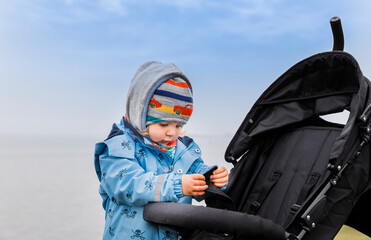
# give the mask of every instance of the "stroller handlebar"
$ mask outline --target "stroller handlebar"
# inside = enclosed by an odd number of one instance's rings
[[[169,202],[158,202],[154,203],[150,203],[145,206],[143,214],[144,219],[150,223],[164,225],[168,227],[185,228],[188,232],[190,229],[195,230],[203,230],[216,233],[225,233],[247,238],[265,240],[281,240],[292,239],[290,234],[289,234],[279,225],[269,220],[256,216],[234,211],[218,209],[209,207],[191,205],[189,204]]]
[[[340,17],[335,16],[330,19],[330,21],[333,37],[333,51],[343,51],[344,49],[344,38],[342,26]]]

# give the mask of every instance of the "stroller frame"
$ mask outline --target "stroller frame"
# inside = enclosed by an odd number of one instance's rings
[[[315,55],[300,62],[291,68],[269,87],[256,102],[248,114],[230,143],[226,151],[225,158],[227,162],[231,162],[236,170],[232,169],[230,182],[224,194],[213,188],[214,197],[205,200],[209,207],[191,206],[184,206],[174,203],[150,203],[145,208],[144,217],[148,222],[176,227],[181,233],[195,231],[197,234],[185,234],[187,239],[205,239],[196,237],[200,229],[207,232],[228,233],[222,236],[207,239],[230,239],[231,234],[238,239],[287,239],[291,240],[314,239],[318,240],[331,239],[345,222],[349,225],[371,236],[371,231],[367,225],[369,221],[367,214],[371,214],[371,207],[365,208],[371,197],[371,162],[362,167],[360,161],[370,159],[371,119],[371,84],[362,74],[357,63],[350,54],[343,52],[344,41],[340,18],[335,17],[330,20],[334,40],[333,51]],[[283,128],[287,130],[291,127],[300,128],[300,123],[308,121],[312,124],[335,129],[335,133],[331,135],[331,157],[322,157],[327,163],[327,168],[321,178],[315,173],[308,178],[309,182],[301,191],[300,195],[306,196],[297,202],[290,202],[290,213],[281,217],[277,224],[269,211],[269,202],[275,202],[269,196],[282,175],[282,171],[273,169],[270,176],[260,177],[267,182],[260,182],[259,177],[255,178],[249,193],[245,196],[239,192],[242,188],[236,185],[241,169],[246,165],[251,167],[253,163],[245,163],[250,155],[255,155],[250,150],[257,140],[269,136],[270,131]],[[287,83],[291,75],[297,74],[296,70],[305,71],[307,62],[316,65],[322,59],[329,60],[333,70],[339,65],[347,69],[337,74],[346,74],[357,76],[359,83],[349,83],[347,76],[338,76],[345,84],[349,84],[349,88],[340,90],[346,94],[333,97],[322,94],[320,100],[311,100],[311,96],[305,97],[303,102],[297,103],[288,97],[291,93],[279,87]],[[324,219],[323,212],[334,207],[339,209],[338,198],[334,197],[350,179],[342,179],[350,173],[361,176],[361,186],[349,187],[346,191],[344,216],[331,219]],[[353,110],[346,126],[338,126],[324,122],[313,116],[336,112],[344,108]],[[275,106],[280,104],[286,108],[298,109],[304,108],[303,112],[296,116],[275,115],[269,106]],[[330,110],[320,105],[331,105]],[[317,235],[325,229],[327,234]],[[329,227],[322,223],[330,223],[334,226]],[[263,187],[254,188],[259,182]],[[350,95],[358,97],[355,101]],[[266,124],[274,119],[273,124]],[[268,216],[266,220],[264,214]]]

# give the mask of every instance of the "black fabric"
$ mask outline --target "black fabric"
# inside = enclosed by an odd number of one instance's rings
[[[302,188],[298,197],[297,203],[295,204],[300,205],[305,201],[305,200],[310,192],[317,183],[321,175],[321,174],[314,172],[316,173],[312,173],[308,180],[304,185]]]
[[[302,188],[299,194],[297,202],[292,205],[290,209],[290,213],[288,217],[284,226],[287,227],[287,226],[291,221],[295,214],[301,207],[302,203],[306,200],[308,196],[311,191],[316,185],[321,176],[321,174],[317,173],[312,173],[308,180],[307,181]]]
[[[370,213],[370,202],[366,202],[368,195],[361,195],[370,184],[370,145],[368,144],[362,148],[359,156],[357,158],[358,145],[354,144],[353,150],[346,153],[352,156],[352,152],[356,154],[353,156],[346,157],[351,164],[349,164],[347,169],[336,186],[331,188],[327,193],[328,203],[323,214],[324,218],[321,222],[305,239],[333,239],[336,234],[340,229],[343,224],[345,224],[349,216],[355,211],[351,220],[350,225],[354,227],[358,230],[371,237],[370,230],[368,229],[371,225],[371,219],[365,214]],[[362,214],[359,216],[353,217],[362,210]],[[324,238],[324,236],[328,236],[328,238]]]
[[[248,207],[257,197],[263,184],[266,180],[269,173],[277,169],[277,164],[285,164],[279,168],[285,169],[281,178],[257,213],[258,215],[283,225],[290,213],[292,204],[303,200],[300,193],[304,194],[307,201],[306,206],[310,203],[307,198],[316,187],[318,192],[324,182],[329,181],[330,171],[327,170],[331,146],[337,139],[342,130],[341,126],[313,119],[312,126],[303,127],[290,131],[286,129],[285,133],[276,134],[270,133],[268,138],[262,135],[261,143],[243,156],[231,173],[231,184],[225,191],[237,203],[236,207],[239,211],[246,212]],[[320,222],[314,230],[304,239],[332,239],[346,220],[354,206],[350,199],[357,199],[365,185],[369,184],[369,174],[370,164],[369,145],[364,146],[359,156],[355,158],[358,146],[355,140],[360,135],[355,131],[349,138],[353,143],[347,151],[344,157],[336,160],[340,163],[351,162],[349,168],[343,175],[339,184],[328,192],[328,203],[323,216],[324,220]],[[362,205],[366,211],[370,209],[370,205]],[[315,182],[313,175],[322,175]],[[370,224],[370,220],[366,220],[365,225]],[[300,219],[296,219],[296,223],[300,224]],[[307,190],[303,190],[306,185],[309,185]],[[238,184],[245,181],[249,180],[243,184]],[[306,125],[311,124],[306,121]],[[252,172],[250,168],[255,168]]]
[[[185,227],[189,229],[201,229],[211,233],[227,233],[233,235],[235,239],[266,240],[282,240],[286,239],[286,233],[282,227],[273,222],[260,217],[233,211],[219,209],[200,206],[195,206],[186,204],[166,202],[165,202],[147,204],[144,209],[143,216],[145,220],[152,223],[161,224],[166,226]]]
[[[263,186],[257,199],[250,204],[248,212],[250,214],[254,214],[258,211],[260,207],[263,203],[266,198],[274,186],[278,181],[280,178],[282,174],[282,171],[274,171],[271,176],[268,180]]]
[[[371,236],[370,218],[371,214],[371,208],[369,207],[363,207],[365,206],[369,206],[371,203],[371,188],[369,188],[360,198],[357,203],[351,214],[347,220],[346,224],[352,227],[357,229],[361,232],[369,236]]]
[[[324,176],[329,157],[331,146],[335,140],[339,135],[341,130],[335,127],[330,127],[308,126],[286,132],[273,138],[273,143],[269,142],[260,147],[262,149],[253,156],[248,155],[240,161],[250,161],[255,158],[258,158],[260,168],[255,168],[255,174],[256,179],[250,179],[251,190],[247,194],[246,199],[235,199],[229,188],[227,194],[229,194],[237,204],[237,209],[241,209],[244,212],[249,212],[249,206],[260,197],[264,193],[266,184],[269,184],[271,175],[278,169],[282,170],[282,175],[279,180],[265,197],[265,200],[256,213],[261,216],[282,225],[285,223],[290,211],[292,204],[297,202],[299,194],[302,188],[313,173],[319,173]],[[246,191],[246,187],[238,184],[236,184],[230,188],[237,188],[233,191]]]
[[[235,210],[235,205],[233,200],[226,194],[217,187],[209,180],[207,180],[206,183],[208,187],[205,192],[205,201],[207,205],[207,206],[215,208],[226,209],[231,210]]]
[[[198,233],[190,238],[182,238],[182,240],[206,240],[204,239],[211,240],[235,240],[237,239],[233,237],[233,235],[226,234],[222,234],[212,233],[204,231],[199,231]],[[241,237],[240,239],[242,240]]]

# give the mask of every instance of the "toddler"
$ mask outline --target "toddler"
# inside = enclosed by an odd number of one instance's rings
[[[170,202],[191,203],[192,196],[200,196],[204,194],[207,187],[203,173],[212,167],[204,164],[201,158],[201,152],[197,144],[190,137],[181,137],[183,124],[186,124],[193,111],[193,97],[191,84],[188,79],[176,65],[157,62],[149,62],[144,64],[138,69],[131,83],[126,101],[126,115],[119,124],[114,124],[108,138],[104,141],[96,144],[95,151],[95,167],[100,183],[99,192],[103,200],[103,207],[105,211],[105,226],[103,240],[112,239],[155,240],[159,239],[174,240],[178,239],[178,233],[171,229],[149,223],[143,220],[143,207],[150,202]],[[223,188],[228,182],[228,172],[224,166],[216,169],[210,179],[216,187]]]

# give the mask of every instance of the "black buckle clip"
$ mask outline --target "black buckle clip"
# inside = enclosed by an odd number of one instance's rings
[[[259,202],[255,201],[251,203],[250,208],[251,210],[255,212],[260,208],[261,204]]]
[[[290,212],[294,214],[295,213],[300,209],[301,205],[297,204],[293,204],[290,209]]]

